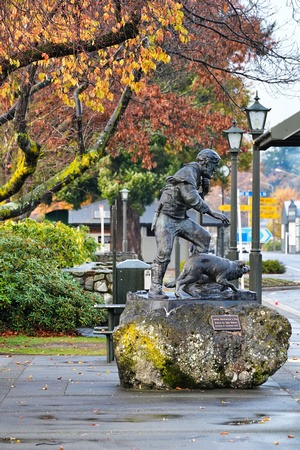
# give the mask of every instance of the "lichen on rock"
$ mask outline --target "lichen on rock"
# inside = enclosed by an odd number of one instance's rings
[[[115,353],[122,387],[146,389],[173,389],[177,387],[195,389],[230,388],[251,388],[262,384],[286,362],[291,328],[289,321],[277,312],[257,304],[243,304],[220,308],[211,303],[193,304],[185,304],[168,312],[164,308],[143,312],[137,302],[135,315],[131,304],[127,314],[125,309],[120,324],[114,332]],[[211,315],[227,314],[238,315],[242,330],[232,331],[228,330],[216,331],[211,324]]]

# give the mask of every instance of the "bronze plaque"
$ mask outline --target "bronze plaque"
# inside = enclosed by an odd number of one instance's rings
[[[212,315],[211,318],[211,323],[214,330],[221,330],[236,331],[241,330],[241,327],[239,317],[236,315]]]

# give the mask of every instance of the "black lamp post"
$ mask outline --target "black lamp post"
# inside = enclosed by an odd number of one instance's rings
[[[241,146],[242,139],[244,131],[236,126],[236,122],[237,121],[233,120],[233,126],[229,129],[224,131],[227,135],[229,145],[229,149],[231,157],[231,213],[230,218],[231,222],[230,227],[230,245],[228,254],[228,258],[233,261],[238,259],[237,238],[237,166],[238,154],[240,150]],[[238,279],[235,282],[236,286],[238,283]]]
[[[121,193],[121,197],[123,204],[123,235],[122,250],[123,252],[127,252],[128,248],[127,235],[127,205],[128,195],[130,191],[128,189],[124,188],[119,192]]]
[[[217,168],[217,174],[222,184],[222,206],[224,205],[225,195],[225,191],[224,187],[225,179],[229,177],[230,173],[230,168],[226,165],[220,166],[222,167]],[[223,222],[220,228],[220,241],[219,239],[220,245],[220,256],[224,258],[224,225]]]
[[[250,134],[252,135],[253,141],[253,167],[252,190],[252,245],[249,259],[250,263],[249,285],[249,289],[257,293],[257,299],[260,304],[262,301],[262,257],[260,247],[260,157],[259,148],[254,141],[263,133],[267,115],[270,109],[264,107],[258,102],[259,98],[257,92],[256,94],[255,101],[253,105],[245,109],[247,116]]]

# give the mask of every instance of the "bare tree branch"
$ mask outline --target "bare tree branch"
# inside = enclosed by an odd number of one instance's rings
[[[83,135],[82,124],[82,107],[81,102],[79,98],[79,95],[87,88],[89,84],[88,83],[84,83],[76,89],[75,89],[74,93],[76,117],[77,140],[78,151],[79,155],[83,155],[85,152],[85,148]]]

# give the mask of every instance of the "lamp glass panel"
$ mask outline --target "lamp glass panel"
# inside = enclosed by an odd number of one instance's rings
[[[124,189],[119,192],[121,192],[121,196],[123,201],[127,201],[128,200],[128,196],[129,192],[127,189]]]
[[[241,145],[242,135],[239,133],[228,133],[228,138],[230,149],[239,149]]]
[[[265,117],[265,111],[249,111],[249,116],[251,124],[251,129],[254,130],[263,130]]]

